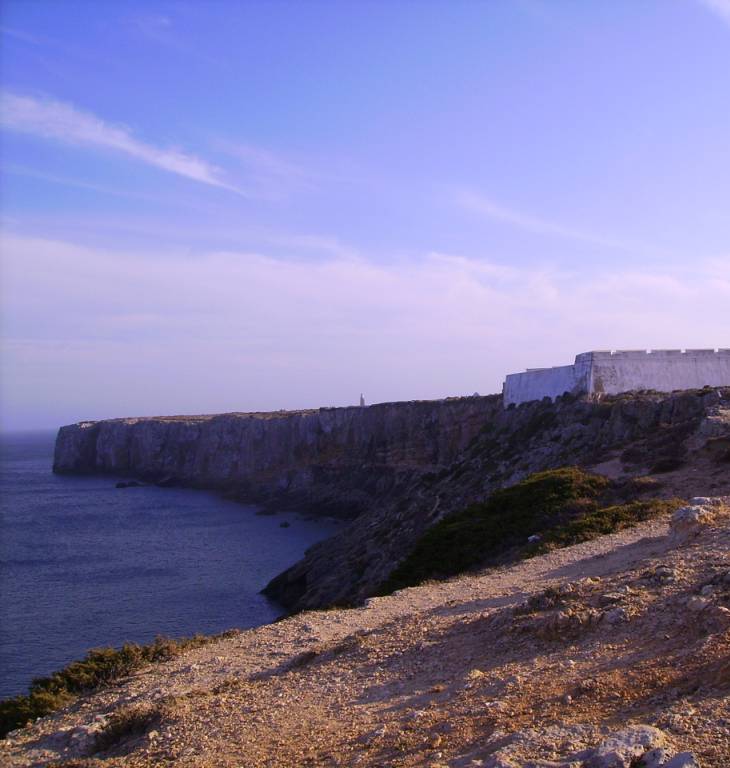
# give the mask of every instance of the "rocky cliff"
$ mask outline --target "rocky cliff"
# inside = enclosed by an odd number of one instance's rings
[[[709,491],[730,493],[730,388],[661,395],[657,393],[633,393],[596,400],[567,397],[504,409],[500,396],[465,398],[286,413],[131,419],[80,423],[59,430],[54,468],[58,472],[109,472],[226,491],[240,499],[316,510],[352,518],[352,522],[334,537],[311,548],[304,559],[273,580],[265,592],[293,610],[357,602],[374,593],[429,526],[448,513],[485,498],[497,488],[517,481],[534,471],[578,463],[617,476],[656,475],[655,494],[688,496]]]
[[[279,505],[284,504],[352,517],[362,514],[406,480],[451,465],[501,407],[498,396],[380,404],[368,407],[324,408],[309,411],[118,419],[96,422],[84,422],[60,428],[56,444],[53,470],[58,473],[111,473],[138,477],[153,481],[222,490],[241,499]]]
[[[493,411],[475,438],[448,468],[414,477],[335,536],[312,547],[301,561],[272,581],[266,593],[294,610],[357,603],[374,593],[414,545],[424,530],[444,516],[486,498],[497,489],[517,482],[533,472],[568,465],[581,465],[615,477],[654,476],[652,493],[664,497],[699,495],[711,489],[730,494],[730,388],[663,395],[656,393],[632,393],[595,400],[564,397],[553,403],[547,400]]]

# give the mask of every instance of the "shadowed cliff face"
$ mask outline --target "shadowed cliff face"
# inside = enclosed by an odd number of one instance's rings
[[[53,471],[61,473],[109,472],[186,485],[223,490],[244,500],[294,505],[351,517],[363,512],[399,482],[401,477],[417,475],[450,465],[501,407],[498,396],[382,404],[363,408],[357,407],[283,413],[124,419],[83,423],[62,427],[58,434]]]
[[[447,468],[405,479],[398,488],[332,538],[314,545],[301,561],[271,581],[264,592],[293,610],[357,603],[378,592],[379,587],[414,546],[423,532],[444,516],[489,497],[496,489],[514,484],[534,472],[569,465],[581,465],[628,478],[658,472],[656,495],[661,497],[706,495],[709,491],[730,494],[730,389],[663,395],[655,393],[631,393],[595,401],[560,398],[556,403],[534,402],[506,410],[498,409],[461,455]]]
[[[107,472],[220,490],[243,500],[351,517],[352,523],[332,538],[311,547],[304,559],[270,582],[265,592],[293,611],[356,602],[374,593],[413,546],[425,529],[444,516],[536,471],[571,464],[594,465],[611,460],[615,472],[639,475],[703,460],[719,476],[720,486],[730,475],[722,457],[730,453],[730,390],[705,390],[678,394],[634,393],[593,401],[564,397],[555,402],[535,402],[504,410],[500,396],[383,404],[374,406],[284,413],[129,419],[83,423],[62,428],[58,435],[54,466],[56,472]],[[694,495],[688,490],[667,487],[667,494]]]

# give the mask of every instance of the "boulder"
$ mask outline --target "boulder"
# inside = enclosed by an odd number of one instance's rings
[[[100,720],[96,718],[93,723],[78,726],[71,730],[68,742],[68,746],[70,754],[76,756],[84,756],[89,754],[94,751],[97,739],[105,727],[106,718]]]
[[[646,753],[664,747],[667,741],[665,734],[660,730],[651,726],[642,724],[630,726],[610,736],[600,743],[592,755],[585,763],[585,768],[629,768],[637,763],[637,758],[641,758]]]
[[[695,497],[690,500],[689,505],[692,506],[715,507],[719,507],[723,505],[723,499],[720,497]]]
[[[695,596],[691,596],[687,601],[686,605],[689,610],[694,612],[698,612],[702,611],[706,609],[712,605],[711,601],[706,598],[708,597]]]
[[[673,537],[680,541],[686,541],[699,535],[705,527],[713,522],[714,518],[714,510],[711,506],[695,505],[680,508],[673,515],[670,522],[670,530]]]
[[[663,765],[662,768],[700,768],[699,764],[694,756],[692,752],[683,752],[675,756]]]
[[[623,623],[629,621],[629,616],[626,610],[621,607],[615,607],[605,612],[602,616],[603,620],[612,625]]]
[[[639,763],[639,768],[663,768],[667,759],[667,754],[665,749],[661,748],[657,748],[646,752],[642,757]]]

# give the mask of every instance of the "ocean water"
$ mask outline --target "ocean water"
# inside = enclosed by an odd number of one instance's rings
[[[273,620],[283,611],[258,593],[268,580],[300,558],[309,546],[335,532],[340,524],[330,520],[306,520],[293,513],[259,517],[255,508],[228,501],[204,491],[149,487],[116,489],[116,478],[55,476],[51,471],[55,433],[3,435],[0,439],[0,699],[26,691],[33,677],[45,675],[84,655],[91,647],[150,641],[159,634],[175,637],[257,626]]]

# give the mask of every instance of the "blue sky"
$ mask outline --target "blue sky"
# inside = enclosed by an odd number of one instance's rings
[[[730,347],[730,0],[414,2],[71,2],[5,0],[1,16],[2,365],[0,426],[5,429],[54,426],[84,418],[355,404],[362,390],[369,402],[498,391],[505,373],[531,366],[563,364],[585,349]]]

